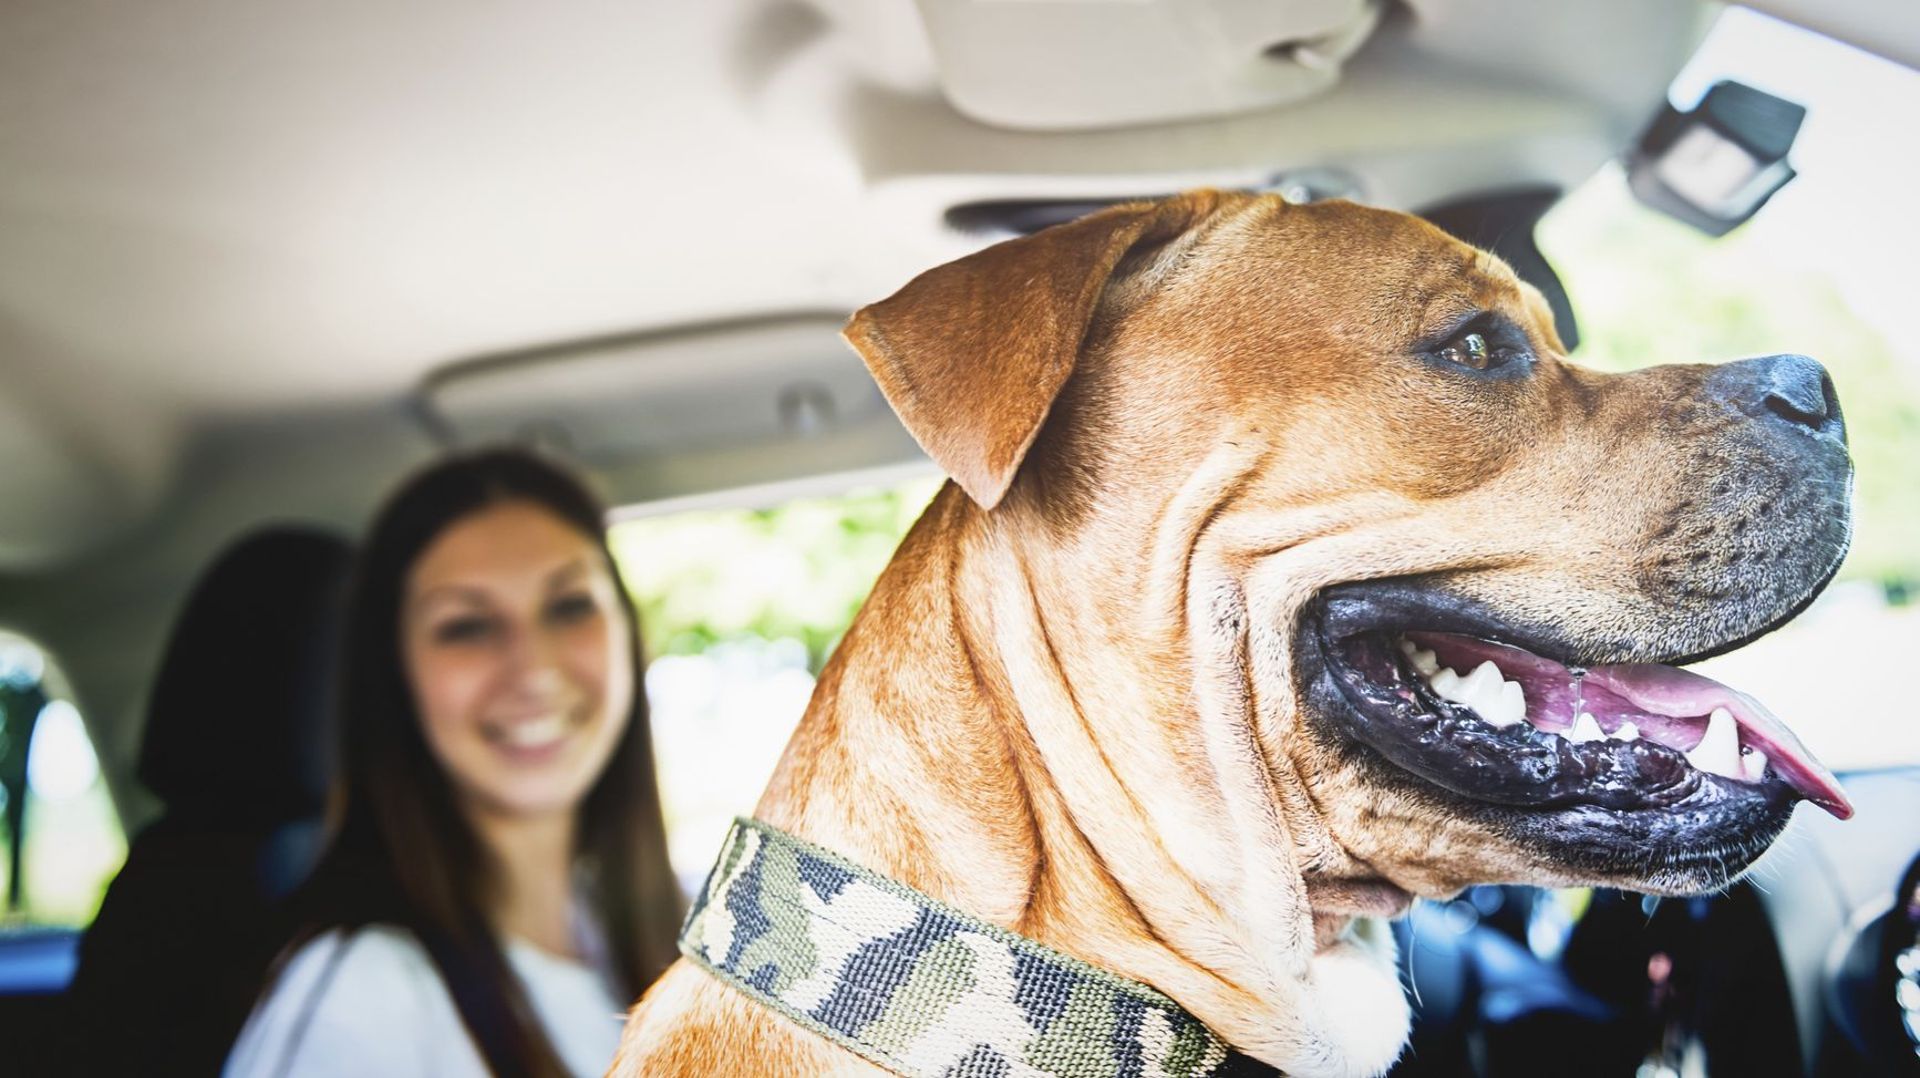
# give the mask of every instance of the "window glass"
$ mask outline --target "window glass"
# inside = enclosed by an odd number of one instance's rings
[[[682,881],[697,888],[733,816],[751,812],[812,692],[815,677],[907,530],[940,485],[932,476],[881,489],[858,490],[840,497],[799,499],[774,508],[691,512],[621,522],[610,530],[610,544],[637,602],[651,659],[646,680],[671,856]]]
[[[19,637],[0,633],[0,807],[0,921],[8,926],[39,925],[82,927],[91,921],[108,882],[124,860],[127,843],[80,712],[58,687],[61,682],[38,647]]]

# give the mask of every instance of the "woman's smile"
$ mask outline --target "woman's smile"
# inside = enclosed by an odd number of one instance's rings
[[[425,737],[469,808],[518,815],[570,810],[606,763],[632,705],[631,645],[616,582],[594,540],[530,502],[503,502],[450,525],[422,554],[410,574],[402,622],[403,648]]]
[[[548,712],[512,720],[483,722],[480,727],[481,736],[497,748],[504,758],[511,763],[524,766],[544,763],[559,755],[565,744],[588,724],[583,715],[558,712]]]

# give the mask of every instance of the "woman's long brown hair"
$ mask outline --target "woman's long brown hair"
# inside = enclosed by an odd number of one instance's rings
[[[558,1075],[566,1073],[487,917],[502,882],[490,854],[458,808],[452,785],[425,741],[402,657],[399,624],[406,578],[419,555],[451,525],[480,510],[508,502],[536,504],[596,542],[620,592],[637,677],[626,730],[580,807],[575,860],[589,905],[606,934],[612,965],[631,999],[672,961],[681,902],[668,859],[642,687],[639,625],[606,542],[603,507],[572,474],[525,450],[497,449],[450,458],[415,475],[390,498],[368,532],[352,584],[343,640],[339,758],[330,847],[295,907],[302,923],[298,942],[333,928],[390,922],[413,932],[434,959],[474,1039],[497,1074]]]

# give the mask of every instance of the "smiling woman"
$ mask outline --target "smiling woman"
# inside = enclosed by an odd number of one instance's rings
[[[583,796],[623,733],[634,690],[632,628],[614,612],[621,606],[620,592],[606,563],[596,555],[595,542],[532,502],[507,501],[478,511],[450,526],[423,552],[409,575],[401,621],[401,646],[426,740],[454,782],[458,797],[477,819],[488,820],[563,811]]]
[[[541,458],[518,451],[493,451],[448,460],[416,476],[393,497],[370,529],[350,599],[342,681],[342,753],[334,844],[295,903],[301,925],[276,980],[228,1060],[229,1075],[409,1074],[431,1062],[435,1074],[598,1074],[610,1060],[623,1008],[667,962],[679,903],[666,862],[643,698],[637,693],[638,629],[601,531],[602,507],[575,479]]]

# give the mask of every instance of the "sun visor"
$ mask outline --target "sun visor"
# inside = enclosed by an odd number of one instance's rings
[[[476,359],[454,365],[431,376],[420,391],[421,416],[437,439],[451,448],[503,442],[540,444],[564,453],[601,476],[616,502],[645,502],[920,461],[924,456],[893,415],[858,357],[839,335],[844,314],[792,315],[598,339]]]
[[[1037,0],[918,0],[943,92],[957,110],[983,123],[1023,130],[1084,130],[1221,116],[1298,101],[1331,88],[1340,78],[1342,62],[1362,46],[1379,19],[1377,0],[1290,0],[1286,3],[1249,4],[1242,0],[1088,0],[1066,3]]]

